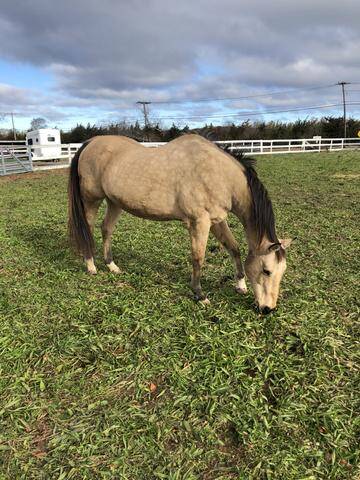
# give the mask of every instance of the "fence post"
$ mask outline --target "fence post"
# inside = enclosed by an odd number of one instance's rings
[[[67,145],[68,153],[68,162],[70,166],[71,163],[71,148],[70,144]]]
[[[3,175],[6,175],[5,163],[4,158],[3,149],[1,149],[1,159],[2,165]]]
[[[26,147],[27,151],[28,158],[30,169],[30,171],[33,171],[33,163],[32,158],[31,147],[29,146]]]

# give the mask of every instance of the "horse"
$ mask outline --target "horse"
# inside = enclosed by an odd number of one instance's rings
[[[69,209],[69,233],[76,250],[83,255],[88,273],[95,274],[93,229],[97,211],[104,198],[107,204],[105,216],[101,226],[104,260],[110,272],[121,273],[113,259],[111,237],[117,221],[123,210],[140,218],[162,221],[176,220],[182,222],[190,233],[192,260],[191,288],[197,301],[210,303],[202,289],[200,279],[209,233],[213,234],[231,256],[235,266],[235,289],[240,294],[247,294],[245,273],[253,288],[256,306],[264,315],[275,309],[279,294],[280,283],[286,268],[286,250],[293,240],[277,238],[275,227],[275,220],[271,201],[251,162],[244,157],[222,149],[212,142],[198,135],[188,133],[158,148],[148,148],[130,138],[122,136],[97,136],[84,143],[73,157],[70,168],[68,191]],[[249,251],[243,267],[238,244],[233,235],[226,220],[230,211],[237,216],[244,228]]]

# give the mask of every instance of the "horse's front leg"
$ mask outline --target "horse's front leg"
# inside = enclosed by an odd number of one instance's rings
[[[225,219],[224,221],[221,222],[212,226],[211,231],[218,240],[225,248],[228,252],[232,258],[234,263],[235,269],[235,288],[238,293],[245,294],[247,293],[247,288],[245,280],[245,276],[240,254],[239,246],[234,237]]]
[[[193,268],[191,280],[191,287],[195,295],[195,299],[209,304],[209,302],[202,290],[201,284],[200,282],[201,270],[205,257],[206,247],[210,229],[210,220],[208,216],[205,216],[198,219],[191,221],[189,227],[189,231],[191,240],[192,260],[192,266]]]

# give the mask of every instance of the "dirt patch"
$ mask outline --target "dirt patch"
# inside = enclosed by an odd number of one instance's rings
[[[32,439],[32,456],[39,459],[44,458],[47,454],[47,448],[49,440],[52,434],[52,430],[51,429],[47,417],[46,413],[39,417],[34,427],[31,431]]]
[[[7,175],[0,177],[0,183],[5,183],[12,182],[20,180],[30,180],[43,178],[48,175],[61,175],[63,176],[68,173],[69,169],[66,167],[59,169],[39,171],[26,173]]]

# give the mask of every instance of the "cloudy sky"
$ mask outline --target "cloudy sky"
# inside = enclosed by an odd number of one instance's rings
[[[353,82],[347,86],[350,115],[360,115],[360,0],[344,0],[337,2],[326,0],[184,0],[63,0],[58,2],[47,0],[1,0],[0,17],[0,112],[15,112],[17,128],[27,128],[32,117],[44,116],[50,125],[68,128],[79,122],[90,123],[142,119],[137,100],[151,101],[150,112],[153,119],[161,119],[162,123],[198,124],[211,121],[218,124],[231,121],[273,119],[283,120],[341,113],[341,93],[338,81]],[[0,128],[9,125],[9,117],[2,117]],[[308,108],[334,104],[326,108]]]

